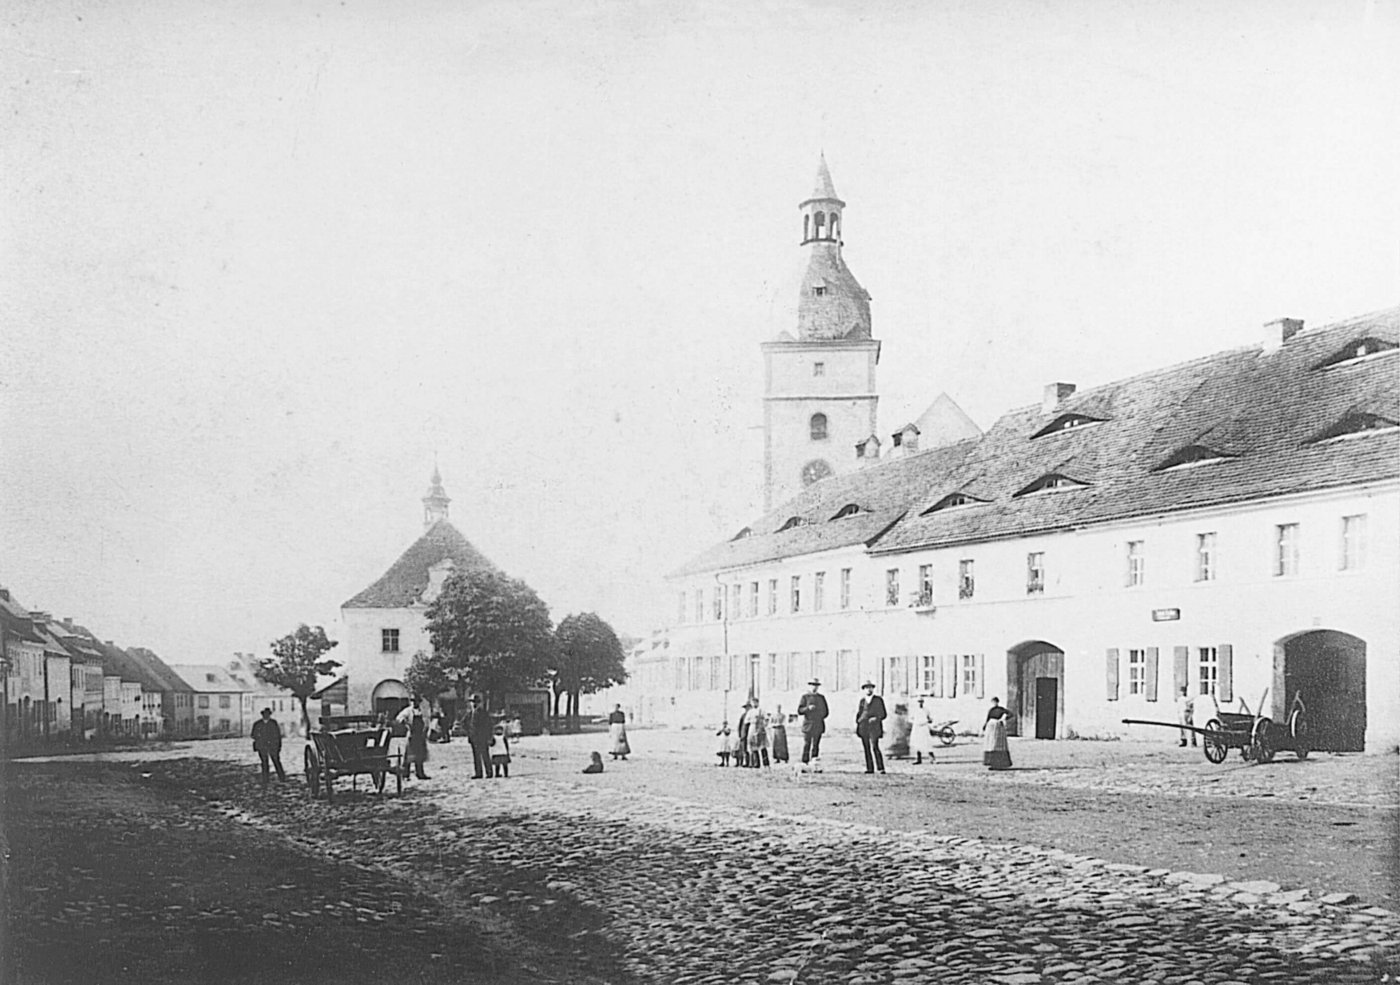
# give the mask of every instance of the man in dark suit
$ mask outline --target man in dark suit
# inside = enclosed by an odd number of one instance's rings
[[[467,713],[466,730],[473,757],[473,778],[484,778],[492,776],[490,745],[494,723],[485,708],[481,694],[472,694],[470,707]]]
[[[862,687],[864,694],[859,703],[856,718],[856,730],[862,742],[867,773],[885,773],[885,769],[880,744],[883,733],[883,721],[886,717],[886,709],[882,698],[874,693],[875,687],[873,682],[867,681]]]
[[[820,680],[814,679],[808,682],[811,690],[802,696],[797,707],[797,714],[802,720],[801,728],[803,739],[802,761],[804,765],[811,762],[814,770],[820,771],[820,744],[829,710],[825,697],[819,693]]]

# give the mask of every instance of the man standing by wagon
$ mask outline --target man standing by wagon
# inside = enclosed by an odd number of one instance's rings
[[[811,690],[802,696],[797,707],[797,714],[802,720],[801,728],[803,740],[802,764],[806,765],[810,763],[814,771],[820,771],[820,745],[829,711],[825,697],[819,693],[820,680],[814,679],[808,682]]]
[[[251,733],[254,749],[260,758],[262,787],[266,789],[270,778],[270,765],[275,767],[279,782],[285,782],[286,778],[283,766],[280,761],[280,752],[283,739],[280,724],[273,718],[271,708],[264,708],[261,713],[261,718],[253,725]]]

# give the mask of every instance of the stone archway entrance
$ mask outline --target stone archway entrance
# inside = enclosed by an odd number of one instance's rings
[[[371,696],[372,711],[376,714],[386,713],[391,720],[405,707],[410,703],[411,697],[406,687],[401,681],[392,679],[383,681],[376,685]]]
[[[1360,638],[1336,630],[1313,630],[1283,638],[1275,644],[1274,678],[1275,684],[1274,712],[1277,719],[1284,722],[1295,693],[1301,693],[1307,712],[1314,749],[1335,752],[1364,752],[1366,725],[1366,642]]]
[[[1014,717],[1008,731],[1014,735],[1053,739],[1060,734],[1064,708],[1064,655],[1061,649],[1046,641],[1034,640],[1021,643],[1007,651],[1007,693],[1005,705]]]

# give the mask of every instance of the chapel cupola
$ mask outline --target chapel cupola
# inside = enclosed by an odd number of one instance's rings
[[[820,161],[813,194],[799,205],[803,218],[802,245],[809,250],[808,266],[801,287],[798,310],[798,337],[802,340],[845,339],[867,339],[871,338],[870,297],[847,268],[841,255],[844,202],[837,195],[823,154]]]
[[[448,510],[451,500],[446,494],[442,484],[440,473],[435,465],[428,493],[422,500],[424,507],[424,522],[425,528],[430,528],[440,520],[446,520],[448,516]]]

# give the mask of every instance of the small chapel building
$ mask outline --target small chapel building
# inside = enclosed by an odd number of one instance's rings
[[[447,578],[457,571],[486,569],[494,571],[497,567],[468,541],[448,519],[450,499],[443,488],[440,474],[435,467],[424,503],[424,532],[382,576],[342,605],[340,646],[330,654],[340,661],[338,689],[342,686],[347,714],[398,713],[411,699],[403,678],[416,652],[432,653],[425,612],[429,604],[436,598]],[[441,702],[445,716],[452,721],[456,712],[453,699],[444,697]]]

